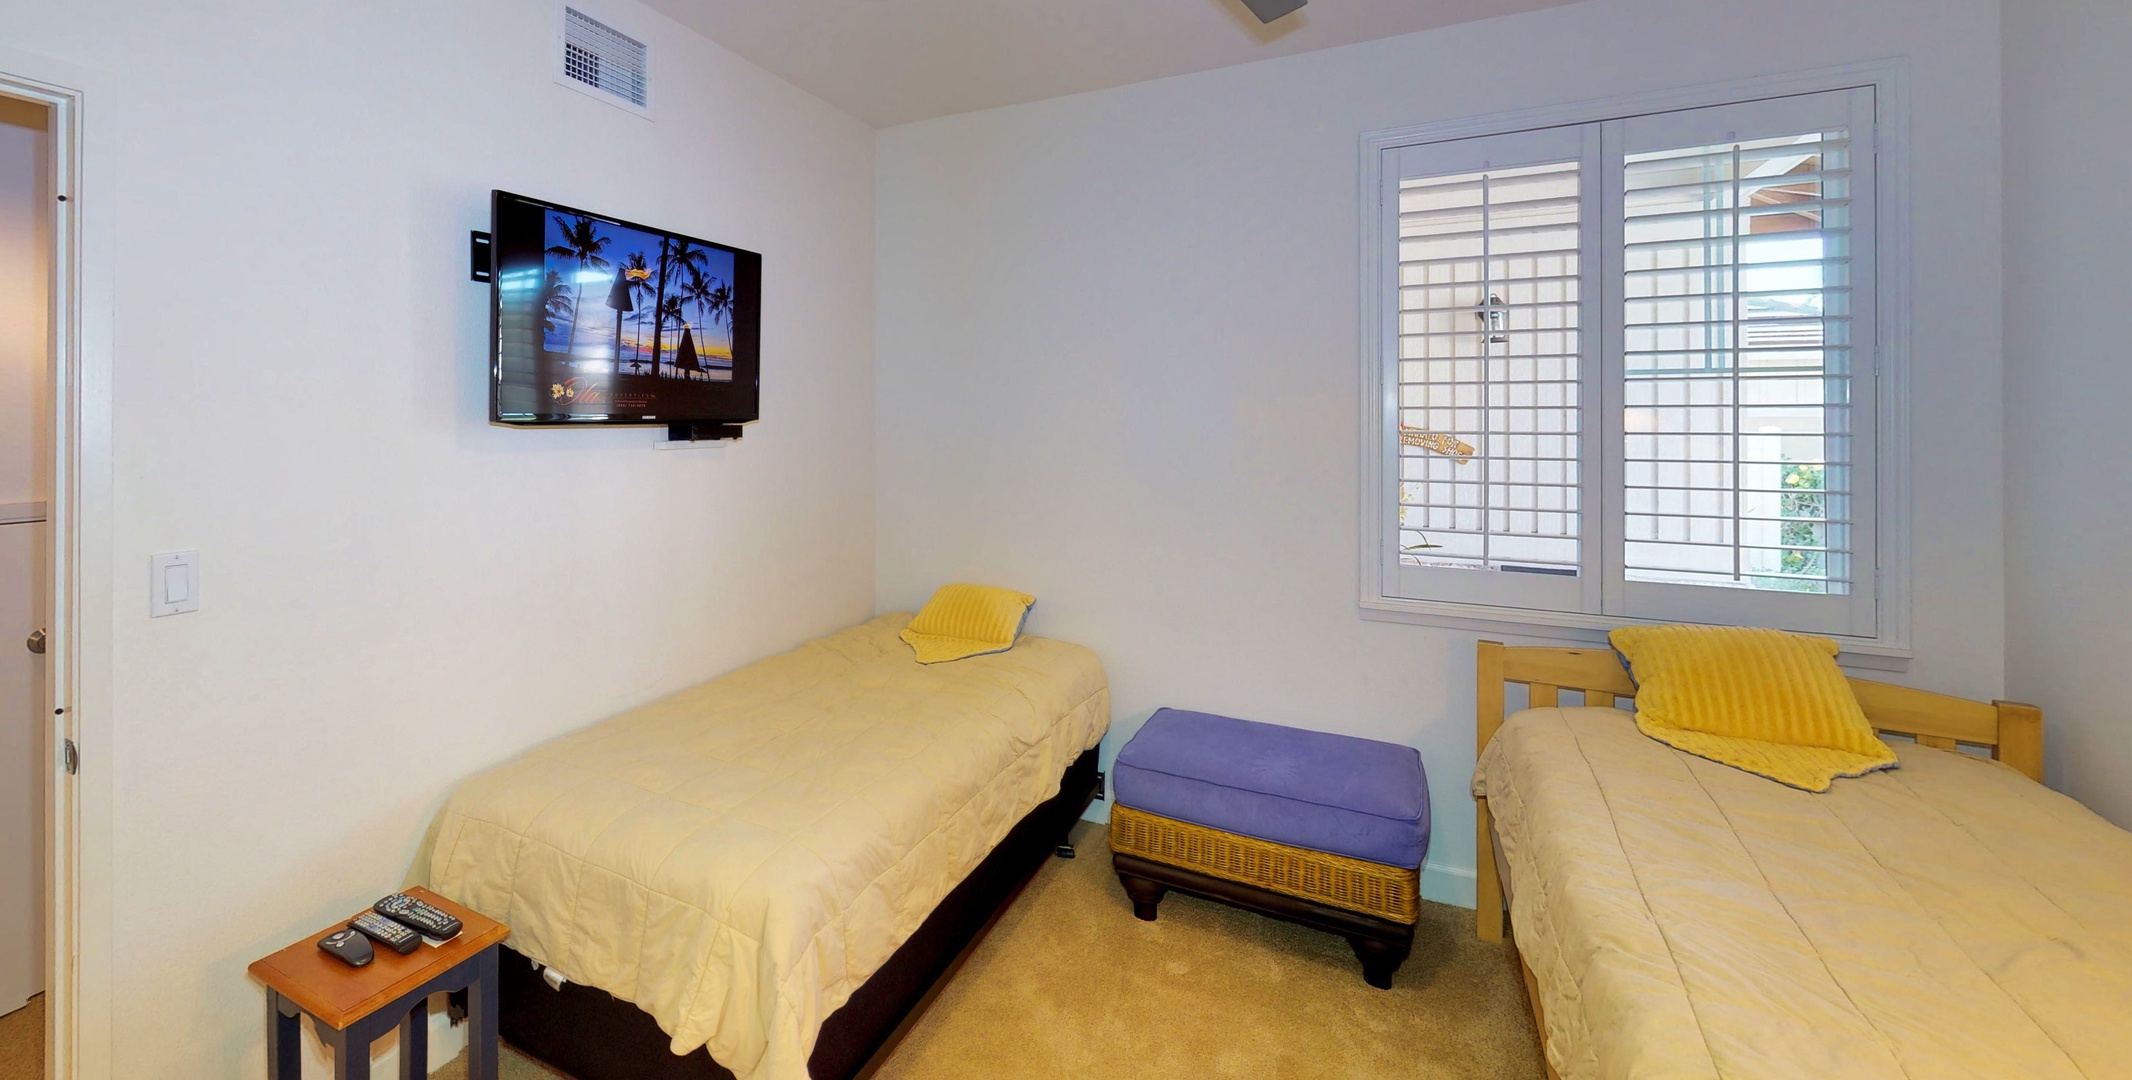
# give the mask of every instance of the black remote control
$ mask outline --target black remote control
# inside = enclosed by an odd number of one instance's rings
[[[352,967],[361,967],[370,964],[374,957],[374,952],[368,939],[354,929],[344,929],[328,935],[318,942],[319,948]]]
[[[411,928],[432,939],[447,940],[457,935],[463,927],[460,920],[437,908],[403,893],[385,897],[372,906],[374,911]]]
[[[402,955],[410,954],[421,946],[422,938],[420,934],[397,922],[378,914],[374,911],[368,911],[357,916],[349,925],[372,940],[382,944]]]

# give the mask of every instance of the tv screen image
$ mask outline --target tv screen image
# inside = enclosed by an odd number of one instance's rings
[[[520,424],[738,424],[756,419],[761,256],[736,248],[500,191],[493,194],[492,259],[492,420]]]

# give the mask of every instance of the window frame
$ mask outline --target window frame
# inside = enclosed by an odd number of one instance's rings
[[[1909,448],[1910,238],[1908,187],[1906,64],[1887,60],[1368,132],[1361,137],[1360,200],[1361,365],[1360,616],[1369,620],[1418,623],[1590,643],[1604,642],[1605,631],[1620,625],[1664,620],[1443,599],[1418,600],[1396,595],[1384,548],[1393,516],[1386,492],[1399,465],[1392,437],[1398,422],[1398,387],[1384,353],[1397,311],[1387,310],[1387,240],[1382,226],[1387,178],[1398,176],[1397,151],[1413,146],[1575,125],[1585,125],[1798,95],[1871,88],[1875,95],[1875,130],[1852,135],[1873,158],[1877,183],[1873,227],[1876,350],[1854,356],[1854,374],[1874,381],[1873,546],[1853,558],[1871,561],[1877,632],[1871,636],[1834,635],[1850,657],[1894,666],[1911,656],[1911,464]],[[1584,428],[1588,441],[1602,444],[1621,424],[1604,411]],[[1611,464],[1604,473],[1587,475],[1592,491],[1616,478]],[[1618,461],[1618,447],[1599,451],[1603,462]],[[1607,386],[1604,400],[1618,404],[1620,389]],[[1613,213],[1593,216],[1611,224]],[[1586,514],[1599,510],[1587,500]]]

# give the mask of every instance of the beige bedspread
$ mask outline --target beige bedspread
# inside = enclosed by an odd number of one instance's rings
[[[441,812],[415,876],[437,891],[512,926],[512,947],[577,982],[597,986],[650,1012],[683,1054],[701,1046],[743,1080],[802,1080],[820,1027],[1029,810],[1056,794],[1063,769],[1100,740],[1108,725],[1108,690],[1101,662],[1085,647],[1027,637],[1009,652],[927,667],[896,636],[910,615],[882,617],[572,734],[462,783]]]
[[[1817,796],[1681,753],[1639,734],[1627,713],[1609,709],[1536,709],[1510,718],[1479,761],[1474,790],[1487,797],[1509,869],[1515,939],[1540,988],[1550,1059],[1563,1078],[2132,1077],[2132,837],[2077,804],[1985,758],[1897,743],[1901,768],[1838,783]]]

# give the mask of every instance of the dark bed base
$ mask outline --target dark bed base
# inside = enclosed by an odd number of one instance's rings
[[[1059,794],[1024,817],[993,852],[941,902],[909,940],[825,1022],[808,1067],[813,1080],[849,1080],[869,1076],[1046,859],[1066,843],[1067,832],[1102,791],[1096,750],[1089,750],[1064,771]],[[567,982],[559,991],[549,988],[529,961],[506,947],[501,965],[500,1028],[503,1040],[580,1080],[734,1080],[734,1074],[712,1060],[706,1049],[678,1057],[670,1051],[670,1040],[649,1014],[596,988]]]
[[[1169,890],[1174,889],[1346,937],[1362,966],[1365,982],[1380,989],[1390,989],[1393,976],[1410,954],[1414,937],[1414,926],[1329,906],[1124,853],[1113,852],[1113,866],[1140,919],[1153,922],[1157,917],[1158,905]]]

